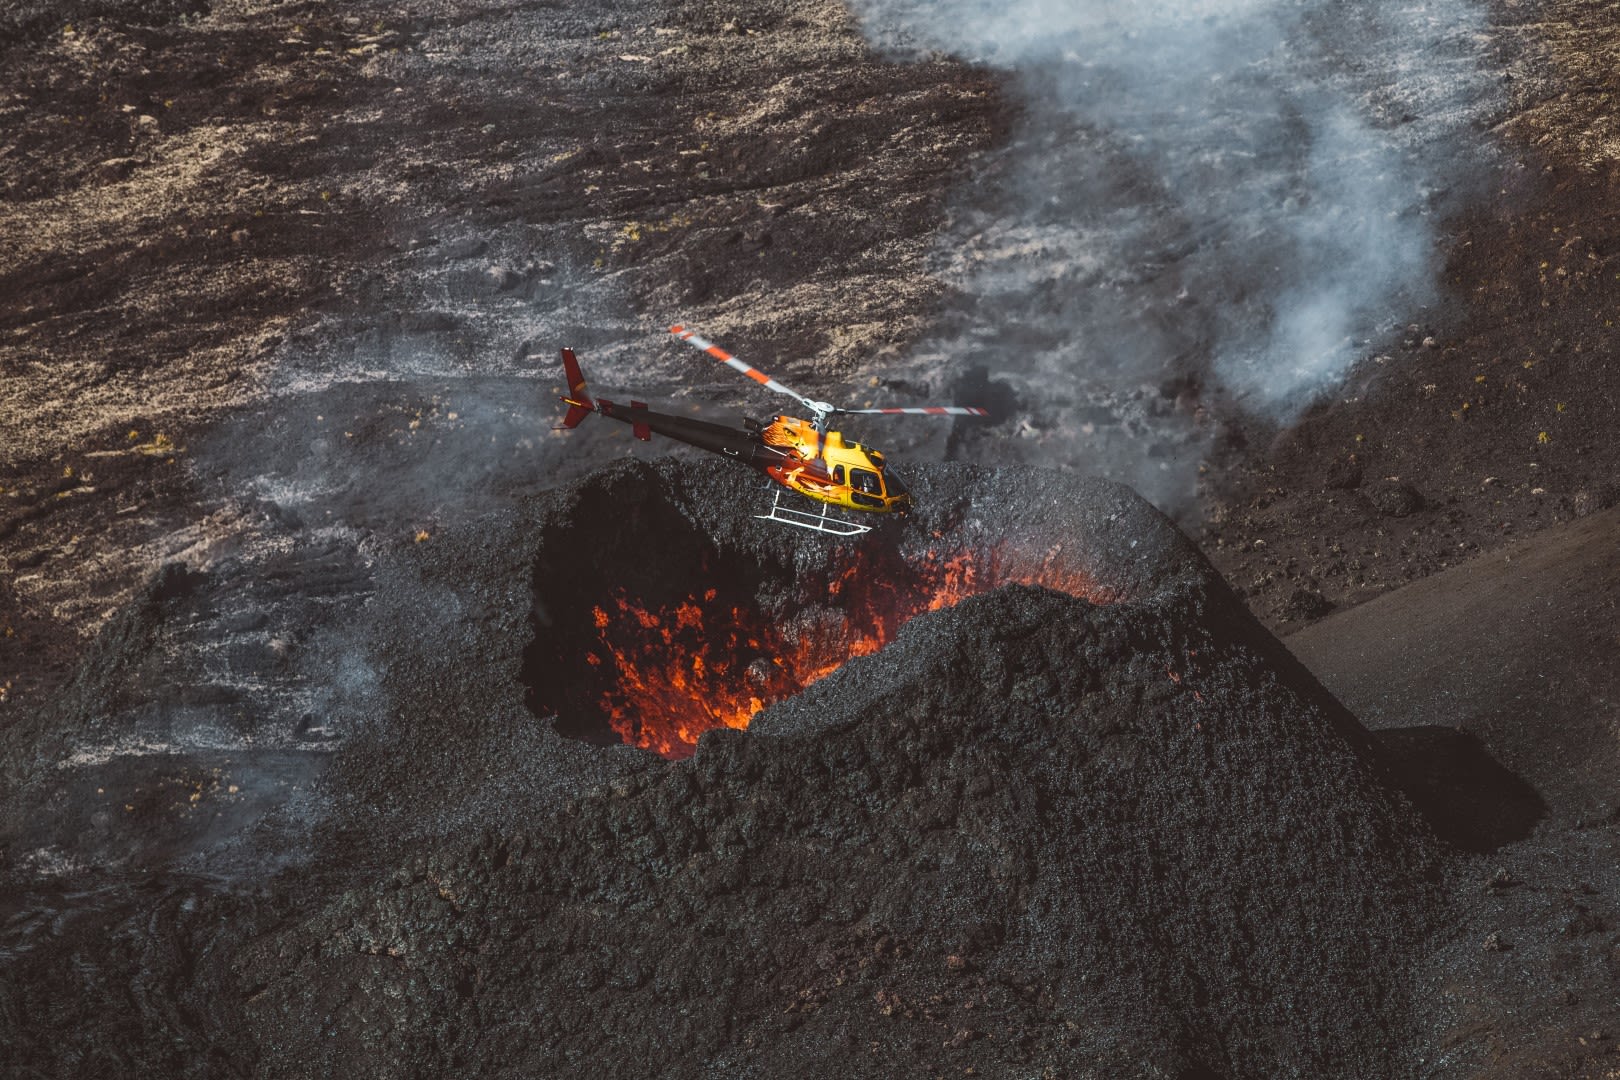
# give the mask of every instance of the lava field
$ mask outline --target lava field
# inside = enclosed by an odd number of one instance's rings
[[[586,2],[250,0],[0,0],[0,1077],[497,1077],[1590,1078],[1620,1077],[1620,375],[1620,195],[1620,21],[1598,0],[1179,6],[740,0]],[[720,458],[596,419],[561,431],[559,346],[577,348],[593,390],[714,421],[793,408],[669,337],[684,322],[796,388],[853,409],[952,403],[989,408],[988,420],[840,416],[841,426],[882,446],[915,507],[846,539],[770,523],[765,480]]]

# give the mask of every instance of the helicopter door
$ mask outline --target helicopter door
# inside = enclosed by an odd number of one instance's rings
[[[855,468],[850,470],[851,499],[858,506],[878,508],[883,507],[881,480],[877,473],[863,469]]]

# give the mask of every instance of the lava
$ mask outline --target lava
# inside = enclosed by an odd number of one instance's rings
[[[596,635],[583,660],[602,677],[601,711],[622,741],[676,759],[691,756],[702,733],[720,727],[743,729],[766,706],[800,691],[853,658],[874,653],[888,643],[909,619],[1009,583],[1040,585],[1100,603],[1114,599],[1082,573],[1061,566],[1053,554],[1030,566],[994,551],[926,552],[919,558],[887,565],[872,557],[857,558],[834,577],[809,587],[812,594],[792,612],[772,612],[754,601],[734,602],[710,587],[675,602],[645,606],[621,590],[591,610]]]

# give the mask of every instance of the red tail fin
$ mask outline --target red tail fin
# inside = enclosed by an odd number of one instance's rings
[[[570,407],[561,425],[567,428],[574,428],[596,408],[595,403],[588,394],[585,380],[578,361],[572,349],[563,348],[561,352],[568,388],[568,395],[560,399]]]

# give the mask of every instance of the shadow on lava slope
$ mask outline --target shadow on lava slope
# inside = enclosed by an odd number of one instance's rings
[[[1480,854],[1489,853],[1508,843],[1525,839],[1547,812],[1546,802],[1530,784],[1495,760],[1478,738],[1467,732],[1440,724],[1385,730],[1375,736],[1394,764],[1397,782],[1439,835],[1459,850]]]

